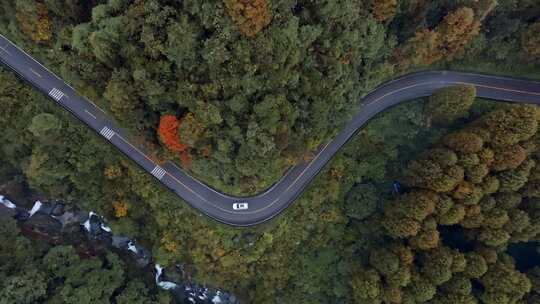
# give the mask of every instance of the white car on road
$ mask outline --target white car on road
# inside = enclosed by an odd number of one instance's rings
[[[247,210],[248,208],[248,203],[246,202],[240,202],[238,203],[234,203],[233,205],[233,209],[236,210]]]

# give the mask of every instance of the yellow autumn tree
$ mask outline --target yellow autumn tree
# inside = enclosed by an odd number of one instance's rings
[[[106,179],[111,180],[115,179],[121,176],[122,174],[122,170],[120,166],[116,165],[108,165],[104,170],[104,174],[106,178]]]
[[[412,65],[422,66],[423,65],[429,65],[441,59],[443,55],[439,48],[441,39],[439,33],[432,30],[425,29],[415,33],[414,37],[408,40],[403,47],[397,50],[396,57],[400,67],[406,68]]]
[[[162,237],[161,242],[165,249],[170,252],[176,254],[180,253],[180,245],[176,239],[175,240],[174,236],[169,233],[167,233]]]
[[[250,37],[254,36],[270,23],[271,19],[270,11],[266,0],[224,0],[227,12],[238,27],[240,32],[245,36]]]
[[[127,203],[122,201],[117,201],[113,203],[113,206],[116,218],[121,218],[127,216],[128,210],[129,208]]]
[[[463,52],[464,48],[473,38],[479,34],[481,23],[476,17],[473,9],[466,7],[461,7],[449,13],[435,29],[421,29],[400,48],[396,52],[396,59],[399,65],[402,69],[406,69],[412,66],[422,66],[429,65],[443,59],[450,59]]]
[[[395,16],[397,7],[397,0],[374,0],[372,4],[372,13],[375,19],[380,22],[390,21]]]
[[[473,9],[466,7],[462,7],[450,13],[446,16],[441,24],[437,27],[437,31],[440,35],[442,44],[440,48],[445,50],[446,55],[449,59],[455,55],[479,33],[481,23],[475,19],[475,15]]]
[[[28,0],[19,0],[15,2],[16,8],[16,18],[23,33],[30,37],[34,42],[46,42],[50,40],[52,36],[52,23],[49,16],[48,10],[45,4],[40,2]]]

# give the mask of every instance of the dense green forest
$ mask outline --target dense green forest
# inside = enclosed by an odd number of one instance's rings
[[[484,115],[459,130],[447,134],[432,147],[410,162],[402,178],[409,191],[392,200],[383,203],[382,214],[372,217],[373,225],[381,225],[387,240],[384,244],[371,248],[354,275],[351,283],[358,303],[462,303],[537,303],[540,298],[539,279],[540,272],[538,252],[527,258],[519,252],[512,253],[514,243],[538,242],[540,234],[539,201],[539,145],[538,122],[540,118],[540,109],[536,106],[505,106]],[[533,253],[536,245],[531,243]]]
[[[41,241],[33,241],[21,235],[16,221],[8,217],[0,217],[0,240],[2,244],[0,248],[0,304],[46,303],[110,303],[111,300],[119,304],[144,304],[171,303],[170,298],[165,292],[159,293],[156,289],[149,290],[148,286],[153,286],[147,283],[140,273],[129,271],[130,267],[115,253],[108,251],[104,252],[102,258],[81,258],[73,246],[58,246],[52,247]],[[120,292],[114,292],[123,287]]]
[[[29,50],[85,95],[108,111],[158,158],[175,160],[194,175],[226,192],[249,193],[263,189],[278,179],[290,165],[309,157],[318,146],[331,138],[359,107],[358,99],[383,81],[410,70],[470,57],[493,58],[493,63],[538,60],[538,40],[533,22],[539,11],[532,1],[505,1],[496,7],[494,0],[468,1],[336,1],[164,1],[52,1],[2,1],[0,23],[4,34]]]
[[[47,197],[62,198],[107,216],[114,230],[136,238],[153,250],[162,265],[184,260],[197,266],[196,280],[231,290],[247,303],[426,303],[475,303],[536,303],[540,273],[532,267],[523,268],[509,244],[535,241],[537,225],[537,115],[534,109],[474,99],[474,89],[462,88],[436,93],[430,100],[419,100],[398,106],[377,117],[348,144],[289,210],[272,222],[250,229],[229,228],[202,217],[69,115],[7,71],[0,68],[0,178],[2,189],[22,202],[27,197],[22,184]],[[248,0],[199,1],[151,0],[140,1],[0,0],[0,31],[50,68],[121,123],[140,145],[153,152],[156,159],[171,159],[200,179],[229,193],[253,193],[274,183],[290,165],[311,157],[314,150],[332,137],[360,106],[359,98],[384,81],[414,70],[437,67],[506,74],[540,79],[540,4],[533,0],[443,0],[439,1],[407,0],[280,1]],[[44,249],[28,260],[46,283],[56,274],[40,258],[68,248]],[[402,179],[408,193],[396,198],[392,191],[392,181]],[[509,126],[489,124],[500,116],[508,117]],[[133,278],[114,273],[119,285]],[[497,139],[515,127],[524,132]],[[528,122],[518,126],[510,124],[516,118]],[[463,264],[480,268],[476,270],[463,271]],[[508,281],[494,282],[500,276],[509,277]],[[411,206],[412,199],[426,206]]]

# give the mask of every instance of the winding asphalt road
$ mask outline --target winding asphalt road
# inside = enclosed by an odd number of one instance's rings
[[[170,162],[160,165],[156,164],[149,156],[126,139],[126,133],[107,117],[105,112],[90,101],[77,94],[75,90],[17,46],[0,34],[0,61],[17,75],[48,96],[102,136],[109,142],[197,210],[218,221],[232,226],[249,226],[261,223],[275,217],[292,203],[304,190],[335,154],[364,124],[381,111],[407,100],[431,95],[435,90],[445,87],[464,84],[476,86],[478,97],[521,103],[529,103],[540,104],[540,82],[503,77],[446,71],[433,71],[410,74],[386,83],[374,90],[361,100],[362,108],[356,115],[334,139],[319,148],[315,156],[310,162],[299,164],[291,168],[282,178],[266,191],[251,197],[236,197],[221,193],[195,179]],[[239,203],[246,203],[248,208],[244,210],[235,210],[233,206]]]

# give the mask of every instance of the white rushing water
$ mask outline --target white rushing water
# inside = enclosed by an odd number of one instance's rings
[[[0,195],[0,204],[2,204],[8,208],[13,209],[17,208],[16,207],[16,205],[14,204],[3,196],[4,195]]]
[[[212,302],[212,303],[217,304],[222,303],[221,299],[219,295],[219,292],[213,297]]]
[[[90,232],[91,231],[90,220],[93,215],[95,215],[95,213],[91,211],[90,213],[89,211],[89,215],[88,218],[83,224],[84,228],[88,231]]]
[[[37,201],[36,201],[34,205],[30,211],[29,212],[29,217],[31,217],[41,208],[42,204],[39,200]]]
[[[137,248],[133,245],[132,241],[129,241],[128,246],[128,250],[134,252],[136,255],[138,252]]]
[[[105,231],[110,233],[112,232],[111,228],[103,224],[101,224],[101,229]]]
[[[155,277],[156,284],[162,289],[167,290],[171,290],[176,289],[182,286],[189,302],[192,303],[197,303],[196,299],[205,300],[209,299],[208,294],[209,290],[206,288],[197,291],[188,285],[180,285],[176,283],[168,281],[162,281],[161,278],[163,274],[163,268],[159,264],[155,264],[155,268],[156,272]],[[98,216],[100,223],[100,229],[111,234],[112,232],[111,228],[106,225],[102,222],[102,218],[93,212],[88,212],[88,218],[81,224],[87,232],[91,232],[92,229],[90,221],[93,216]],[[0,205],[3,205],[8,208],[13,209],[17,208],[17,206],[2,195],[0,195]],[[28,213],[30,218],[43,207],[43,203],[39,201],[36,201],[31,209]],[[210,301],[214,304],[220,304],[224,303],[221,292],[217,291]],[[130,240],[127,245],[127,250],[139,255],[139,251],[133,241]]]
[[[156,284],[160,287],[165,290],[168,290],[173,289],[178,287],[179,286],[175,283],[166,281],[161,281],[160,278],[162,274],[163,268],[158,264],[155,265],[156,272],[155,281],[156,279]]]

